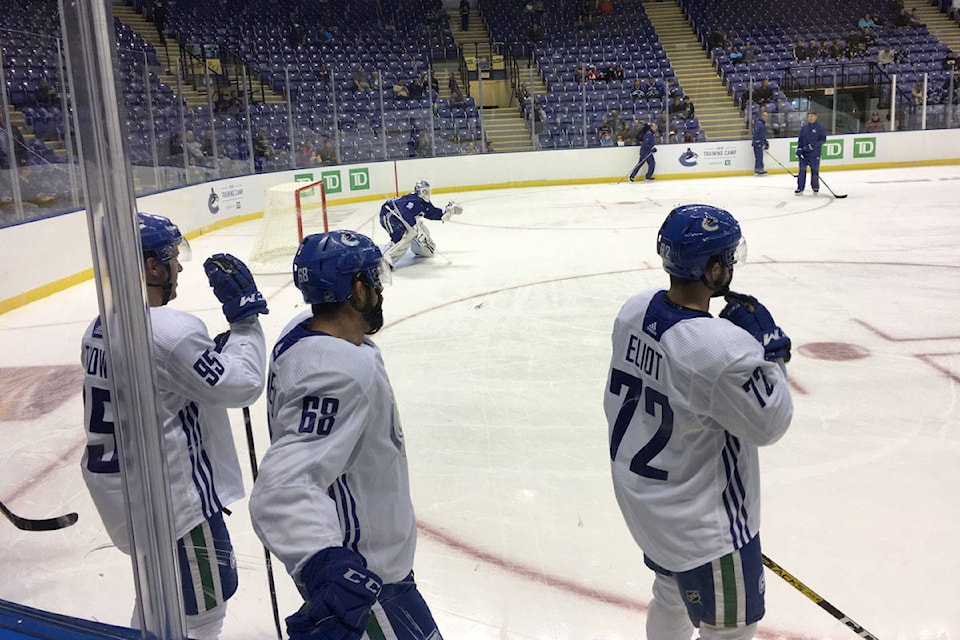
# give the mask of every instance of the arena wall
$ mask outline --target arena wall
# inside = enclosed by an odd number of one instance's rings
[[[372,216],[383,199],[410,190],[417,179],[429,180],[436,195],[477,190],[614,182],[624,181],[637,159],[637,147],[473,155],[333,166],[245,176],[209,182],[139,198],[139,210],[168,215],[191,237],[262,216],[264,189],[283,182],[324,179],[330,204],[369,203]],[[85,211],[76,211],[0,229],[0,314],[94,277]],[[823,171],[947,164],[960,164],[960,129],[833,136],[828,139],[821,167]],[[658,180],[752,175],[753,153],[749,140],[660,145],[656,156]],[[770,153],[794,172],[797,166],[793,151],[795,139],[770,139]],[[769,157],[765,163],[772,174],[785,172]]]

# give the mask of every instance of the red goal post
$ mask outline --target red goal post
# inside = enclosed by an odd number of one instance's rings
[[[302,239],[307,235],[329,231],[331,226],[328,212],[324,180],[307,182],[289,182],[268,187],[264,193],[264,213],[247,264],[251,271],[256,274],[291,273],[292,260]]]

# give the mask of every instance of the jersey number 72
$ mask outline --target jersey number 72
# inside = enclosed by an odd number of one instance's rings
[[[610,438],[610,452],[611,460],[615,459],[620,445],[642,399],[644,412],[655,419],[659,408],[660,423],[654,435],[631,459],[630,470],[643,477],[665,481],[668,477],[668,471],[649,465],[650,461],[666,447],[673,432],[674,415],[667,396],[648,386],[644,388],[642,379],[615,368],[611,371],[609,392],[619,397],[622,389],[626,386],[626,393],[616,418]]]

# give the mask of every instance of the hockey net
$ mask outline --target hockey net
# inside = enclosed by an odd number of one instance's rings
[[[247,264],[251,271],[256,274],[291,273],[292,260],[303,237],[315,233],[325,232],[337,227],[329,217],[323,180],[317,181],[284,183],[267,188],[264,197],[264,215]]]

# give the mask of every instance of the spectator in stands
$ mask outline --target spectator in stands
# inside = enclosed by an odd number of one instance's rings
[[[326,165],[338,163],[338,159],[335,146],[331,139],[325,139],[319,151],[319,156],[321,163]]]
[[[688,130],[683,133],[681,140],[684,143],[691,143],[696,142],[696,138],[692,132]]]
[[[794,60],[801,62],[805,61],[809,59],[809,51],[807,47],[802,39],[799,39],[794,47],[793,52]]]
[[[539,137],[543,130],[543,124],[547,118],[546,114],[539,100],[535,100],[531,119],[531,114],[527,114],[527,120],[533,122],[533,130],[536,135],[534,137],[534,144],[536,149],[540,149]]]
[[[396,100],[406,100],[410,98],[410,93],[407,87],[403,84],[402,80],[398,78],[395,82],[392,89],[393,95]]]
[[[606,82],[610,82],[616,79],[615,75],[615,71],[611,62],[607,60],[604,64],[602,69],[599,74],[599,80]]]
[[[639,78],[634,78],[633,82],[633,86],[630,93],[632,99],[636,100],[645,98],[645,88],[642,82]]]
[[[877,64],[881,69],[890,64],[893,64],[895,60],[895,54],[889,43],[886,43],[882,49],[877,54]]]
[[[922,82],[916,82],[911,92],[911,101],[914,106],[922,105],[925,99],[925,94],[923,90],[923,86]]]
[[[530,104],[531,96],[527,88],[525,83],[521,83],[516,91],[516,97],[522,114]]]
[[[274,158],[276,153],[274,147],[266,137],[266,133],[262,130],[258,130],[253,141],[253,148],[255,161],[268,161]]]
[[[297,153],[297,167],[307,167],[314,166],[318,158],[318,155],[312,144],[309,140],[305,140]]]
[[[835,60],[839,60],[843,58],[845,54],[844,48],[839,38],[834,38],[834,39],[830,46],[829,51],[829,55],[830,59]]]
[[[680,114],[686,121],[695,117],[695,107],[689,95],[685,95],[682,100],[682,104]]]
[[[369,77],[369,82],[371,91],[380,91],[380,79],[378,70],[373,70]]]
[[[627,123],[619,114],[618,110],[615,108],[611,108],[608,117],[602,121],[602,126],[609,130],[612,136],[622,135],[627,129]]]
[[[904,44],[901,43],[895,53],[895,63],[901,65],[910,63],[910,55]]]
[[[459,86],[457,86],[455,91],[452,92],[449,99],[449,106],[455,109],[462,108],[466,108],[466,100],[459,88]]]
[[[415,155],[418,157],[431,157],[433,154],[432,146],[430,140],[425,132],[421,131],[418,135],[415,142]]]
[[[465,144],[462,149],[462,154],[475,154],[480,153],[480,149],[476,145],[474,140],[470,139]]]
[[[614,80],[622,81],[624,78],[624,70],[622,64],[617,64],[614,68]]]
[[[165,9],[164,0],[155,0],[153,4],[153,22],[157,32],[160,45],[166,47],[165,34]]]
[[[820,46],[817,40],[812,39],[808,42],[807,51],[807,59],[812,62],[814,62],[819,59],[820,55]]]
[[[455,74],[451,73],[448,80],[448,90],[451,94],[456,93],[462,93],[457,79]]]
[[[188,162],[190,165],[194,165],[203,158],[203,152],[201,142],[196,140],[194,132],[187,128],[184,146],[187,153]]]
[[[860,33],[860,43],[865,47],[870,47],[876,44],[876,38],[870,29],[863,29]]]
[[[302,26],[298,23],[294,24],[288,37],[288,44],[293,49],[298,49],[306,43],[306,35]]]
[[[54,106],[58,103],[59,95],[57,91],[49,83],[46,77],[43,76],[39,79],[37,88],[34,93],[34,97],[38,106],[43,107],[49,107]]]
[[[956,54],[952,50],[948,50],[942,63],[943,70],[954,76],[954,81],[956,84],[958,69],[958,62]]]
[[[212,129],[206,129],[201,144],[202,156],[212,158],[217,155],[214,150],[214,137]]]
[[[910,26],[911,22],[910,16],[904,8],[901,8],[896,14],[893,22],[895,27],[900,28],[904,28]]]
[[[960,0],[953,0],[948,11],[948,17],[956,20],[960,15]]]
[[[425,94],[425,88],[419,78],[415,78],[407,88],[408,90],[408,97],[411,99],[418,100],[424,98]]]
[[[870,29],[877,28],[878,25],[874,22],[870,13],[866,13],[863,17],[860,18],[857,25],[859,29],[870,28]]]
[[[742,63],[752,63],[757,61],[758,51],[756,47],[751,41],[747,41],[745,45],[742,50]]]
[[[424,75],[424,87],[429,86],[435,97],[439,94],[439,81],[436,77],[432,70],[427,70]]]
[[[609,130],[603,128],[600,135],[599,143],[601,147],[611,147],[616,146],[613,138]]]
[[[869,133],[881,132],[885,131],[885,127],[884,123],[881,119],[878,112],[874,111],[871,115],[870,119],[867,120],[864,126],[864,130]]]
[[[743,54],[739,46],[740,45],[734,45],[728,56],[730,64],[736,65],[743,62]]]
[[[460,0],[459,5],[459,13],[461,20],[461,31],[467,31],[469,27],[470,7],[469,0]]]
[[[623,134],[619,136],[617,136],[615,142],[616,146],[621,147],[625,146],[626,144]]]
[[[539,23],[535,22],[530,25],[528,33],[528,37],[531,43],[537,44],[541,42],[543,38],[543,28]]]
[[[754,103],[762,107],[764,107],[774,101],[774,92],[768,78],[763,78],[759,87],[754,87],[753,96]]]
[[[184,151],[183,139],[179,131],[173,134],[169,140],[168,145],[168,155],[172,163],[182,163],[182,155]]]
[[[594,65],[588,65],[585,73],[585,77],[586,81],[590,82],[594,82],[600,77]]]
[[[726,33],[716,26],[711,32],[708,38],[708,47],[710,51],[717,48],[721,48],[726,49],[729,45],[729,39]]]
[[[573,73],[574,81],[578,83],[582,83],[585,77],[583,63],[582,61],[578,61]]]
[[[366,71],[362,68],[359,68],[353,78],[353,82],[354,90],[368,92],[372,90],[370,82],[370,78]]]
[[[645,87],[645,95],[648,100],[661,100],[665,95],[665,88],[662,82],[651,75],[649,75]]]
[[[927,85],[927,92],[926,96],[928,105],[935,104],[940,104],[946,102],[948,90],[934,79],[930,78]]]
[[[676,82],[675,78],[671,76],[666,79],[665,95],[671,98],[676,97],[682,98],[684,94],[682,89]]]

